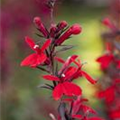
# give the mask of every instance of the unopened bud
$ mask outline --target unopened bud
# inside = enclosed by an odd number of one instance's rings
[[[41,24],[41,20],[40,17],[35,17],[33,21],[36,25],[40,25]]]
[[[67,26],[67,22],[65,21],[61,21],[59,24],[58,29],[60,29],[60,30],[65,28]]]
[[[74,35],[81,33],[82,29],[80,25],[79,24],[75,24],[71,27],[72,30],[72,34],[76,34]]]
[[[40,31],[44,36],[45,37],[47,38],[49,34],[43,23],[41,21],[40,17],[35,17],[33,21],[34,21],[35,25],[37,26]]]
[[[111,28],[113,30],[117,29],[116,28],[112,22],[111,22],[109,18],[105,18],[102,22],[103,24],[109,28]]]

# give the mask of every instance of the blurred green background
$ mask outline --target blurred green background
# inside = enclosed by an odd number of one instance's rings
[[[49,113],[57,114],[56,110],[58,105],[51,97],[51,91],[46,90],[42,89],[38,89],[37,86],[46,82],[39,76],[43,73],[40,70],[23,67],[20,67],[20,63],[26,55],[32,52],[26,44],[24,40],[24,36],[27,35],[33,38],[36,38],[35,32],[35,28],[32,22],[34,16],[40,16],[45,22],[46,25],[49,25],[49,13],[45,12],[45,9],[41,12],[40,0],[35,1],[39,3],[34,3],[29,0],[24,3],[24,1],[12,0],[8,1],[6,0],[2,0],[2,20],[3,18],[2,27],[2,34],[1,45],[3,46],[1,49],[2,56],[1,69],[1,100],[1,107],[2,111],[1,112],[2,120],[38,120],[42,119],[45,120],[49,120]],[[96,62],[95,59],[101,55],[103,51],[103,47],[101,37],[100,39],[101,31],[102,27],[100,21],[106,14],[107,12],[106,10],[108,6],[104,1],[100,4],[92,2],[96,4],[90,4],[90,2],[79,1],[71,0],[66,0],[62,1],[58,1],[54,13],[54,18],[56,23],[62,20],[65,20],[71,25],[75,23],[79,23],[83,29],[81,35],[73,36],[70,40],[65,42],[65,44],[71,44],[76,46],[76,47],[66,52],[59,54],[61,56],[65,58],[65,59],[72,54],[76,54],[79,55],[82,62],[88,62],[84,65],[83,69],[87,71],[91,75],[95,78],[99,78],[101,74],[100,71],[99,66]],[[82,87],[83,91],[83,96],[89,99],[89,104],[98,111],[100,116],[104,116],[102,112],[99,112],[102,108],[102,103],[101,105],[94,95],[96,90],[97,84],[96,86],[92,85],[83,78],[75,81]]]

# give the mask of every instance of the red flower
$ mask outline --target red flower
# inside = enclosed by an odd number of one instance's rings
[[[100,63],[101,65],[101,69],[104,69],[108,68],[108,67],[113,60],[114,58],[115,57],[111,54],[106,54],[102,56],[97,59],[96,61]]]
[[[65,101],[70,102],[70,106],[71,104],[70,108],[72,109],[70,114],[71,118],[74,118],[82,120],[104,120],[98,117],[88,117],[90,113],[94,114],[98,114],[94,111],[96,110],[94,110],[90,107],[86,105],[83,104],[83,102],[89,101],[86,99],[82,99],[81,96],[78,96],[77,99],[65,99],[62,101],[67,102]],[[78,114],[81,113],[83,114]]]
[[[101,98],[105,98],[105,100],[107,104],[110,104],[114,101],[115,97],[115,88],[116,87],[112,86],[110,87],[105,90],[98,93],[98,97]]]
[[[119,109],[114,111],[110,112],[110,114],[109,114],[112,119],[119,119],[120,117],[120,107]]]
[[[43,45],[40,50],[39,45],[36,45],[31,38],[27,37],[25,39],[27,43],[32,50],[36,52],[37,53],[34,53],[25,58],[21,63],[21,66],[28,66],[35,67],[43,63],[43,61],[44,63],[47,58],[45,54],[44,55],[44,50],[50,45],[51,41],[52,40],[47,40]]]
[[[65,61],[60,58],[56,57],[54,58],[63,64],[63,65],[59,72],[60,75],[64,70],[64,74],[69,81],[71,81],[78,78],[78,77],[82,77],[82,76],[86,78],[90,83],[95,84],[97,81],[93,79],[90,75],[88,75],[85,71],[81,70],[82,66],[81,62],[80,61],[79,59],[78,62],[74,60],[79,56],[76,55],[74,55],[70,57]],[[73,61],[78,67],[77,68],[72,66],[69,67],[69,66]]]
[[[54,81],[58,81],[59,82],[58,85],[54,88],[53,93],[53,98],[56,100],[60,99],[63,95],[71,96],[75,95],[78,96],[76,95],[81,95],[82,90],[81,89],[80,87],[70,82],[64,80],[64,76],[60,78],[52,75],[44,75],[43,78],[47,80]]]

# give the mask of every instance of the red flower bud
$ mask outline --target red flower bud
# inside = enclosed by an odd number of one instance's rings
[[[104,25],[113,30],[117,29],[116,28],[112,22],[111,22],[109,18],[105,18],[102,22]]]
[[[72,30],[72,34],[77,35],[75,34],[79,34],[82,30],[82,29],[79,24],[75,24],[71,27]]]
[[[41,21],[40,17],[35,17],[34,19],[34,23],[39,26],[41,23]]]
[[[82,29],[78,24],[75,24],[69,28],[56,42],[57,45],[60,45],[73,34],[74,35],[76,35],[80,33]]]
[[[65,21],[61,21],[59,24],[58,29],[60,30],[64,29],[67,25],[67,22]]]
[[[47,38],[49,34],[47,30],[41,21],[40,17],[35,17],[34,20],[35,25],[36,25],[42,34]]]
[[[50,35],[51,37],[55,37],[55,33],[57,29],[56,26],[57,25],[52,25],[50,29]]]

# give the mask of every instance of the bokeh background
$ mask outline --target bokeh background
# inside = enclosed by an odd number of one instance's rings
[[[58,105],[51,97],[51,92],[47,90],[42,89],[38,89],[37,86],[46,82],[39,76],[42,74],[40,70],[23,67],[20,67],[20,63],[26,55],[32,52],[26,44],[23,38],[27,35],[35,39],[39,39],[35,36],[36,29],[33,23],[33,18],[39,15],[44,22],[49,28],[50,18],[50,12],[48,8],[47,8],[45,4],[47,0],[2,0],[1,3],[1,42],[1,83],[0,87],[1,95],[1,120],[49,120],[49,113],[53,113],[55,114],[58,112],[56,110]],[[79,23],[82,26],[83,30],[81,34],[77,36],[72,37],[66,44],[71,44],[77,46],[70,50],[59,55],[65,58],[72,54],[78,54],[83,62],[88,62],[83,68],[95,78],[99,78],[102,74],[99,67],[98,63],[95,62],[96,58],[100,56],[103,52],[103,44],[101,38],[101,34],[104,29],[100,22],[102,18],[104,18],[109,11],[110,0],[58,0],[55,7],[54,12],[54,21],[57,23],[62,20],[65,20],[71,25],[75,23]],[[82,88],[84,97],[89,98],[89,103],[94,109],[98,111],[99,115],[100,116],[104,117],[104,112],[102,112],[102,105],[100,101],[95,97],[96,86],[90,85],[85,79],[81,79],[76,81]]]

